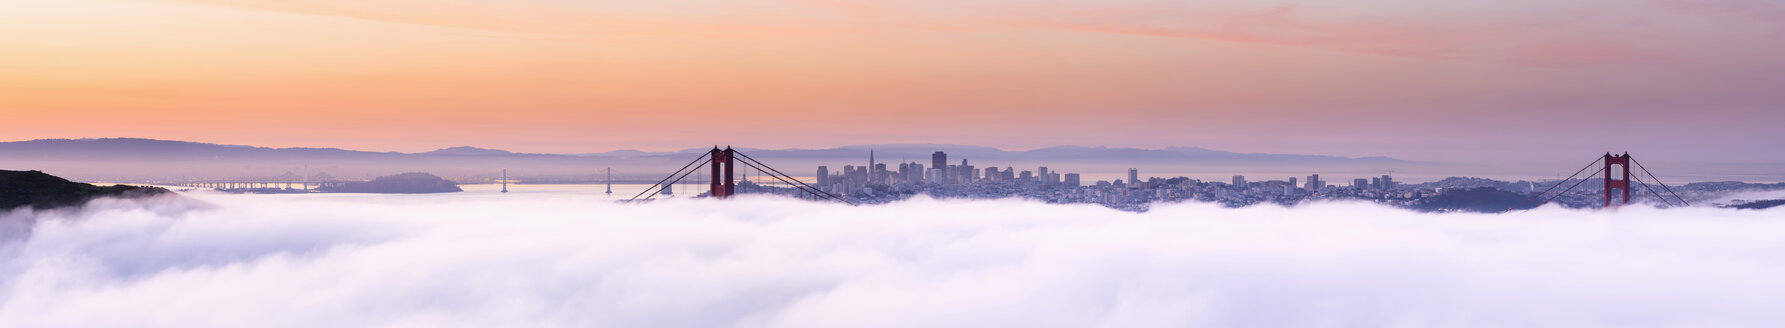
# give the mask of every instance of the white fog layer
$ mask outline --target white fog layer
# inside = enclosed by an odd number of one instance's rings
[[[79,210],[17,211],[1,215],[0,290],[0,327],[533,327],[1319,327],[1696,327],[1785,326],[1785,210],[1627,207],[1612,213],[1549,208],[1495,215],[1418,213],[1366,204],[1318,203],[1289,208],[1270,206],[1231,209],[1205,204],[1157,205],[1148,213],[1015,201],[944,201],[921,198],[887,205],[854,207],[783,199],[675,200],[630,205],[578,198],[297,197],[200,194],[210,207],[163,201],[99,201]]]

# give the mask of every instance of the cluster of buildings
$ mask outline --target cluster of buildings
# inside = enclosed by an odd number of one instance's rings
[[[825,191],[837,194],[854,194],[860,192],[871,194],[877,189],[889,189],[898,190],[926,187],[1007,181],[1026,181],[1044,185],[1064,185],[1077,187],[1081,184],[1079,174],[1050,171],[1045,165],[1034,171],[1018,171],[1010,166],[1002,169],[994,166],[980,169],[963,159],[956,165],[950,164],[947,153],[940,151],[934,153],[928,166],[921,162],[898,163],[896,170],[883,163],[878,163],[870,150],[869,163],[865,166],[844,165],[840,171],[832,172],[828,166],[818,166],[816,173],[816,185]]]
[[[1242,175],[1235,175],[1231,182],[1210,182],[1181,177],[1165,179],[1154,177],[1142,179],[1137,168],[1128,169],[1126,179],[1085,183],[1079,173],[1067,173],[1041,166],[1033,170],[1020,170],[1013,167],[975,167],[965,158],[953,164],[944,151],[934,152],[929,163],[914,162],[890,164],[876,162],[871,151],[867,166],[847,165],[836,171],[827,166],[819,166],[816,171],[816,186],[827,192],[850,197],[858,202],[869,203],[890,202],[921,193],[944,198],[989,198],[1024,197],[1054,203],[1093,203],[1121,209],[1140,210],[1155,202],[1200,201],[1218,202],[1234,206],[1244,206],[1263,202],[1292,203],[1318,197],[1375,197],[1387,202],[1395,199],[1417,197],[1417,193],[1394,193],[1398,186],[1390,175],[1355,180],[1347,187],[1331,186],[1317,174],[1308,176],[1304,182],[1293,176],[1285,180],[1249,181]]]
[[[941,198],[996,198],[1019,197],[1060,204],[1089,203],[1128,211],[1146,211],[1152,204],[1188,201],[1219,203],[1231,207],[1240,207],[1263,203],[1290,205],[1313,200],[1369,201],[1397,207],[1416,208],[1449,191],[1491,188],[1516,194],[1520,197],[1546,198],[1567,208],[1600,207],[1604,192],[1598,188],[1579,188],[1545,193],[1545,187],[1585,184],[1597,187],[1596,179],[1561,181],[1501,181],[1488,179],[1455,177],[1433,182],[1408,185],[1398,182],[1390,175],[1351,179],[1347,185],[1332,185],[1318,174],[1279,180],[1253,181],[1242,175],[1235,175],[1226,181],[1206,181],[1184,177],[1167,178],[1141,177],[1138,169],[1129,168],[1125,179],[1084,183],[1079,173],[1066,173],[1043,166],[1032,170],[993,167],[979,168],[962,158],[958,164],[951,163],[946,153],[939,151],[933,154],[930,163],[898,163],[894,166],[876,162],[871,153],[868,166],[847,165],[837,172],[821,165],[817,170],[817,186],[827,192],[848,197],[858,203],[882,203],[896,201],[920,194]],[[1785,190],[1785,184],[1758,184],[1734,182],[1688,184],[1672,188],[1687,200],[1706,200],[1736,191]],[[1649,201],[1644,191],[1634,193],[1635,201]]]

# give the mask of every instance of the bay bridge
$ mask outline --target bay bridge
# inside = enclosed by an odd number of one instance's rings
[[[271,177],[253,177],[184,181],[173,184],[180,187],[225,190],[285,189],[283,190],[307,190],[319,188],[338,187],[354,181],[337,179],[325,173],[320,173],[307,177],[301,176],[291,172],[287,172],[282,175]]]

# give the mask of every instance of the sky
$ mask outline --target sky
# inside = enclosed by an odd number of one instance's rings
[[[604,326],[696,327],[1508,327],[1773,327],[1785,322],[1785,258],[1780,257],[1783,209],[1739,210],[1703,206],[1659,209],[1637,204],[1614,211],[1567,210],[1552,206],[1520,214],[1425,214],[1365,203],[1310,203],[1288,208],[1268,205],[1231,209],[1205,203],[1158,204],[1148,213],[1129,213],[1092,205],[1062,205],[1016,200],[941,201],[928,198],[864,207],[776,198],[743,197],[724,201],[676,199],[637,205],[590,200],[586,196],[504,197],[488,190],[447,195],[355,195],[343,197],[186,194],[191,199],[98,200],[79,210],[0,212],[0,327],[571,327]]]
[[[1157,148],[1185,145],[1232,151],[1390,157],[1435,161],[1551,161],[1562,171],[1605,151],[1627,151],[1650,158],[1715,162],[1785,162],[1776,130],[1785,112],[1785,4],[1768,0],[1248,1],[1049,0],[1021,1],[650,0],[641,1],[455,0],[0,0],[0,111],[0,139],[136,137],[281,147],[319,147],[412,152],[466,145],[526,152],[579,153],[621,149],[672,150],[719,144],[763,148],[809,148],[878,143],[939,143],[981,145],[1017,150],[1063,145]]]

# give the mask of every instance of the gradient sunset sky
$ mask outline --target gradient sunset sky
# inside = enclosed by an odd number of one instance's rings
[[[1780,127],[1785,124],[1785,3],[1767,0],[1215,1],[902,1],[758,0],[751,1],[373,0],[0,0],[0,140],[101,137],[138,137],[283,147],[303,146],[410,152],[465,145],[529,152],[579,153],[622,149],[669,150],[723,144],[761,148],[811,148],[870,143],[955,143],[1023,149],[1060,145],[1135,147],[1197,146],[1232,151],[1378,156],[1455,162],[1477,158],[1584,163],[1606,149],[1658,157],[1734,162],[1785,161]]]

